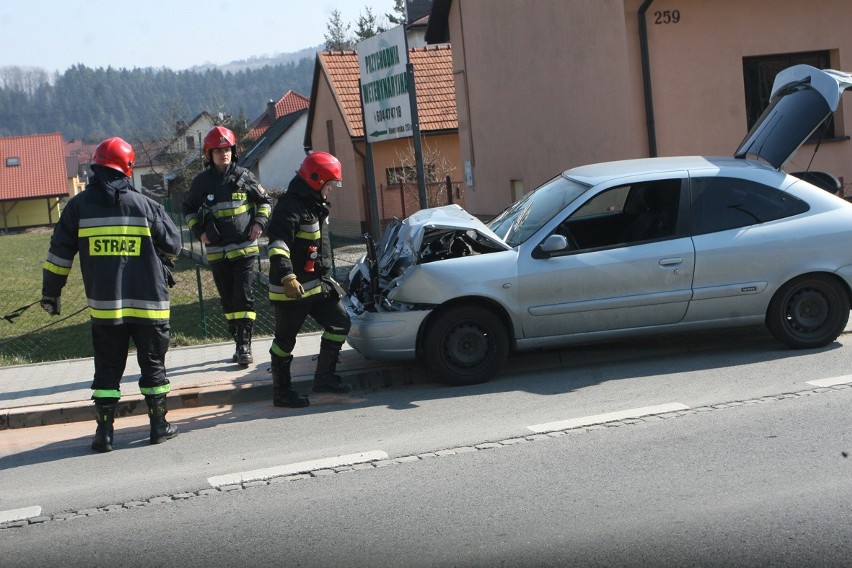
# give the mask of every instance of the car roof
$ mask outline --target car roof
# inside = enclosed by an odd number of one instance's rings
[[[617,178],[644,175],[653,175],[662,176],[668,173],[688,171],[729,169],[757,169],[767,171],[774,171],[767,166],[754,160],[746,160],[720,156],[678,156],[672,157],[643,158],[599,163],[580,166],[565,171],[562,175],[588,185],[594,185]]]

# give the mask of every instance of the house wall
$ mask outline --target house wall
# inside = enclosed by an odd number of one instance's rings
[[[59,198],[37,198],[26,200],[0,202],[0,229],[4,230],[31,227],[52,225],[58,221],[60,215]]]
[[[319,73],[318,83],[312,93],[314,115],[312,119],[310,136],[312,150],[332,152],[341,162],[343,170],[343,186],[341,190],[332,192],[329,199],[332,203],[332,233],[336,236],[361,239],[364,233],[373,230],[369,221],[371,197],[367,194],[366,147],[362,137],[354,135],[354,128],[348,123],[328,83],[325,73]],[[374,198],[379,210],[380,222],[401,215],[402,208],[398,190],[394,191],[383,189],[386,185],[386,168],[414,165],[413,143],[411,137],[380,142],[372,145],[375,181],[378,187]],[[440,176],[450,175],[453,180],[462,179],[458,136],[456,132],[448,133],[422,133],[424,160],[431,155],[432,161],[441,162],[438,168]],[[418,198],[407,195],[407,214],[413,213],[419,206]],[[329,140],[328,120],[332,122],[333,141]]]
[[[416,48],[422,48],[427,46],[425,38],[425,34],[426,28],[421,28],[411,29],[407,31],[407,38],[406,36],[407,45],[409,49]]]
[[[184,154],[202,156],[203,140],[205,136],[214,125],[212,117],[206,113],[201,113],[186,129],[181,131],[162,152],[169,154]],[[135,188],[143,188],[142,176],[152,174],[163,176],[167,174],[167,167],[160,165],[155,166],[147,165],[141,165],[137,164],[132,171],[131,182]],[[189,150],[186,140],[190,136],[194,141],[195,149]],[[139,162],[143,152],[143,147],[136,147],[137,162]],[[154,150],[149,158],[145,160],[147,164],[159,150]],[[155,145],[152,149],[156,149]]]
[[[305,156],[304,145],[304,134],[307,123],[307,113],[303,113],[301,117],[271,146],[257,164],[257,176],[266,190],[279,189],[286,189],[289,183]]]
[[[386,170],[399,167],[415,167],[414,147],[413,138],[403,138],[373,144],[373,153],[377,192],[377,201],[381,219],[385,221],[395,217],[404,218],[419,209],[419,191],[414,186],[405,193],[404,204],[397,186],[388,187]],[[421,136],[421,142],[424,164],[435,163],[437,177],[442,180],[448,174],[454,182],[461,179],[461,166],[459,160],[459,150],[458,135],[454,132],[450,134],[428,135]],[[428,202],[429,207],[445,205],[445,202]]]
[[[139,189],[143,187],[142,180],[142,175],[147,175],[153,173],[157,173],[153,167],[147,166],[137,166],[133,168],[131,176],[131,183],[133,187]]]
[[[180,133],[172,143],[167,147],[167,152],[172,153],[178,152],[184,153],[188,150],[188,146],[186,142],[186,137],[192,137],[195,145],[195,151],[201,153],[204,138],[207,133],[214,125],[213,119],[209,115],[202,113],[193,123],[188,126],[186,130]]]
[[[580,164],[649,156],[639,43],[638,12],[643,0],[537,0],[533,4],[506,0],[452,0],[448,19],[456,85],[461,161],[469,163],[472,180],[465,193],[467,210],[484,217],[497,213],[517,197],[564,170]],[[645,15],[648,32],[657,155],[704,154],[731,155],[747,131],[742,57],[804,51],[831,50],[833,68],[851,67],[852,39],[843,24],[852,20],[852,4],[844,0],[822,0],[818,5],[800,0],[654,0]],[[852,182],[852,142],[843,140],[823,143],[811,169],[827,170]],[[793,171],[807,168],[813,146],[803,146],[786,169]],[[838,135],[852,135],[851,111],[839,112]],[[679,23],[656,24],[655,12],[679,10]]]
[[[310,150],[332,152],[342,164],[343,186],[338,190],[333,190],[329,198],[332,204],[331,213],[331,231],[333,235],[359,239],[363,232],[361,219],[365,218],[368,203],[365,198],[365,178],[363,162],[351,140],[349,131],[339,106],[335,100],[324,74],[320,74],[319,83],[316,88],[314,108],[311,137],[313,146]],[[333,140],[329,138],[327,121],[332,121],[332,134]]]
[[[743,72],[743,57],[830,50],[832,69],[852,71],[852,38],[847,25],[852,19],[852,4],[846,0],[822,0],[818,3],[795,0],[717,0],[713,2],[657,0],[650,6],[648,19],[649,45],[659,154],[712,154],[731,155],[747,133]],[[852,144],[847,140],[822,142],[810,169],[829,171],[852,183]],[[841,100],[841,113],[835,117],[836,136],[852,136],[852,95],[846,94]],[[814,144],[804,144],[785,167],[786,171],[806,170],[814,151]],[[653,11],[675,9],[680,11],[680,22],[675,25],[654,25]]]
[[[74,177],[68,178],[68,190],[69,196],[73,196],[79,193],[85,189],[85,182],[80,179],[80,178],[76,176]]]
[[[453,0],[449,20],[458,113],[462,163],[468,160],[472,178],[466,188],[467,211],[480,216],[494,215],[516,198],[521,186],[527,192],[569,166],[596,161],[640,156],[643,137],[636,133],[640,121],[627,93],[641,90],[641,85],[635,85],[628,54],[623,0],[538,0],[532,4],[506,0]]]

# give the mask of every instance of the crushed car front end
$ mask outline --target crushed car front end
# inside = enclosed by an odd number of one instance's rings
[[[347,295],[342,301],[353,323],[347,342],[369,360],[407,360],[416,358],[418,335],[425,320],[437,305],[463,294],[470,288],[468,279],[446,275],[448,270],[453,274],[461,274],[468,270],[463,259],[511,249],[480,221],[456,205],[420,210],[404,221],[395,221],[389,225],[378,242],[374,244],[368,237],[368,253],[350,271],[347,281]],[[449,269],[439,269],[440,262],[455,259],[456,266]]]

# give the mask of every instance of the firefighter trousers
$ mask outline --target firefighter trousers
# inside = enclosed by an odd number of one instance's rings
[[[92,334],[95,372],[92,386],[94,399],[118,399],[120,395],[120,382],[125,370],[131,337],[137,349],[137,359],[141,372],[139,387],[142,394],[161,394],[169,391],[169,382],[166,377],[165,356],[169,347],[170,323],[150,324],[134,324],[126,323],[118,325],[92,325]]]
[[[279,356],[285,356],[291,354],[296,342],[296,337],[309,314],[325,331],[324,336],[339,337],[338,342],[342,344],[351,327],[351,323],[348,315],[336,295],[319,299],[305,300],[287,302],[273,302],[275,310],[275,334],[274,345],[279,351]]]
[[[227,321],[245,318],[254,319],[254,307],[252,285],[257,260],[257,256],[249,256],[212,264],[211,269],[216,287],[220,297],[220,302]]]

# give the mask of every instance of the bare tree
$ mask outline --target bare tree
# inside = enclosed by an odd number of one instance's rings
[[[137,156],[137,165],[150,167],[155,180],[143,188],[156,194],[168,188],[167,197],[173,197],[187,191],[193,179],[206,165],[199,142],[191,145],[181,142],[181,136],[185,135],[188,124],[181,116],[200,114],[187,112],[187,105],[175,101],[170,111],[163,113],[163,118],[145,133],[138,133],[130,139]],[[206,102],[214,123],[232,128],[238,126],[231,116],[223,112],[224,104],[219,96],[209,95]]]
[[[44,69],[35,67],[5,66],[0,68],[0,88],[20,91],[31,96],[41,85],[49,83],[49,75]]]
[[[456,168],[452,161],[437,148],[429,144],[428,139],[423,138],[422,149],[425,179],[426,183],[433,183],[441,181],[455,172]],[[406,145],[404,150],[400,148],[396,152],[396,160],[399,165],[401,175],[395,181],[402,177],[403,181],[416,181],[416,159],[413,141],[411,138],[410,143]]]

